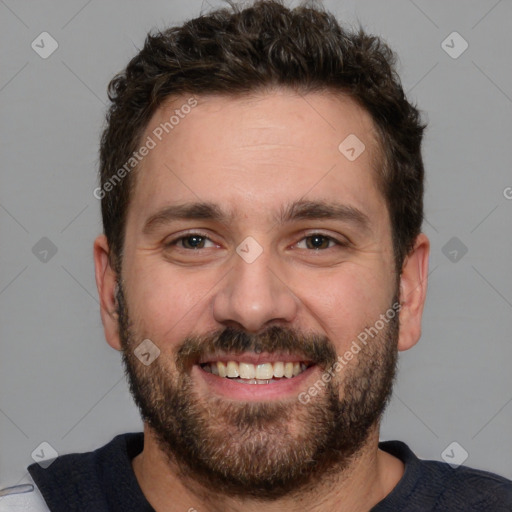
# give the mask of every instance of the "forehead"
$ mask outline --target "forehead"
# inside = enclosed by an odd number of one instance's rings
[[[288,90],[276,90],[271,92],[241,96],[182,96],[169,101],[157,110],[148,124],[142,141],[153,140],[154,147],[144,158],[135,174],[136,182],[130,210],[148,214],[168,204],[193,201],[215,203],[233,217],[254,214],[261,219],[268,213],[269,220],[275,218],[284,205],[305,199],[347,203],[371,215],[380,215],[384,201],[377,189],[375,168],[378,163],[378,144],[371,116],[351,98],[329,93],[310,93],[302,96]]]

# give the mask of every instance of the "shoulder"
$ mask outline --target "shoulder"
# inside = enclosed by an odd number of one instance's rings
[[[439,485],[443,487],[443,492],[440,496],[439,502],[448,504],[454,502],[459,502],[463,505],[465,510],[472,511],[492,510],[496,512],[512,510],[512,481],[493,473],[469,467],[461,466],[453,468],[448,464],[436,461],[420,461],[429,473],[437,478]]]
[[[30,478],[30,483],[22,484],[0,489],[0,512],[13,512],[17,511],[30,512],[49,512],[49,509],[34,482]]]
[[[98,512],[110,510],[110,502],[118,503],[120,510],[141,510],[145,508],[129,506],[130,501],[145,502],[131,465],[131,460],[135,454],[142,450],[143,444],[143,433],[119,434],[107,444],[93,451],[81,453],[72,453],[60,455],[44,468],[36,463],[29,466],[28,471],[47,505],[49,510],[64,510],[68,512],[83,510],[83,505],[87,504],[87,510]]]
[[[493,473],[465,466],[453,467],[447,463],[431,460],[420,460],[405,443],[397,441],[380,442],[379,447],[398,458],[405,464],[405,474],[393,492],[395,498],[405,499],[409,502],[428,503],[428,510],[464,510],[465,512],[491,510],[495,512],[512,511],[512,481]]]

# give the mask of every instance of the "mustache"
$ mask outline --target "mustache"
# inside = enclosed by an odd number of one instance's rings
[[[176,356],[176,367],[182,371],[188,369],[199,361],[202,357],[219,352],[226,352],[238,355],[245,352],[266,353],[282,352],[291,354],[316,364],[326,369],[334,364],[337,359],[336,349],[328,337],[315,333],[303,333],[295,329],[273,326],[258,334],[250,333],[230,327],[200,335],[186,337],[177,351]]]

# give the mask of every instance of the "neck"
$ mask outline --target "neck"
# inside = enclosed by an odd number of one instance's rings
[[[404,467],[401,461],[378,448],[378,424],[371,432],[364,446],[348,467],[333,478],[323,479],[314,489],[306,491],[299,496],[287,497],[263,503],[254,499],[235,498],[213,493],[202,486],[200,482],[186,478],[175,464],[170,462],[159,446],[150,428],[146,425],[144,431],[144,449],[132,462],[134,472],[143,493],[156,512],[192,511],[225,512],[259,512],[263,509],[267,512],[288,511],[313,512],[329,510],[348,512],[365,512],[382,500],[397,484],[404,472]]]

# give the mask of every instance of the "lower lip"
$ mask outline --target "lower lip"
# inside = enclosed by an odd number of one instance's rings
[[[278,380],[274,380],[267,384],[249,384],[225,377],[220,377],[202,369],[199,365],[194,365],[192,369],[192,377],[195,379],[201,379],[206,385],[208,390],[230,399],[246,401],[256,401],[288,398],[292,395],[295,399],[300,392],[307,391],[308,387],[307,380],[317,369],[317,365],[312,365],[295,377],[289,378],[284,377]]]

